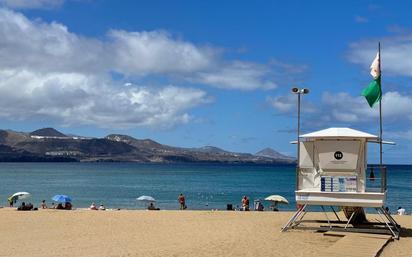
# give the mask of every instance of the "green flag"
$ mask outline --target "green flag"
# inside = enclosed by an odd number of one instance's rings
[[[374,80],[362,91],[361,95],[365,96],[366,99],[370,107],[373,107],[373,105],[381,100],[382,96],[381,84],[380,69],[380,53],[378,52],[370,67],[371,68],[371,72],[370,73],[372,76]]]
[[[370,107],[373,107],[375,103],[377,103],[381,100],[382,96],[381,86],[381,82],[380,75],[378,78],[373,80],[362,92],[361,95],[365,96],[366,99]]]

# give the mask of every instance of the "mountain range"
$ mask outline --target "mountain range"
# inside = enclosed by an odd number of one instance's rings
[[[137,139],[127,135],[115,134],[111,134],[103,138],[94,138],[70,135],[66,135],[52,128],[43,128],[29,133],[10,130],[0,130],[0,161],[78,161],[87,162],[110,161],[127,161],[145,163],[183,163],[187,162],[200,163],[239,163],[262,164],[291,164],[295,162],[294,157],[285,156],[270,148],[264,149],[255,154],[230,152],[213,146],[206,146],[198,148],[187,148],[168,146],[149,139]]]

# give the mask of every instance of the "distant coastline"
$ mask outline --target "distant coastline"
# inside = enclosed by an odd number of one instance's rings
[[[291,165],[296,163],[295,158],[284,155],[270,148],[266,148],[254,154],[233,152],[228,151],[212,146],[206,146],[198,148],[185,148],[166,145],[157,142],[150,139],[137,139],[127,135],[113,134],[107,136],[103,138],[97,138],[85,137],[74,135],[66,135],[52,128],[44,128],[29,133],[10,130],[0,130],[0,162],[130,162],[147,164],[152,163],[166,164],[171,163],[239,164],[260,165]]]

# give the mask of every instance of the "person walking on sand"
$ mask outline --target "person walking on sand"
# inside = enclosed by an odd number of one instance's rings
[[[187,207],[185,203],[185,198],[183,194],[181,193],[178,198],[178,200],[180,204],[180,210],[183,210],[187,208]]]

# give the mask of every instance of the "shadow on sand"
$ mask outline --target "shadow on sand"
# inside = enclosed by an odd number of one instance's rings
[[[411,228],[407,228],[403,227],[402,226],[400,235],[401,239],[403,237],[412,237],[412,230]]]

